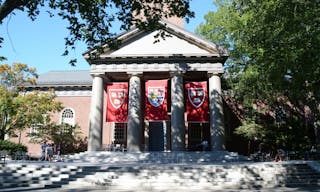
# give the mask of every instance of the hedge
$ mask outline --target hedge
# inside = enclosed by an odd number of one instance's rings
[[[7,151],[9,155],[11,155],[18,151],[27,152],[27,147],[24,145],[12,142],[5,140],[0,140],[0,151],[4,151],[3,150]]]

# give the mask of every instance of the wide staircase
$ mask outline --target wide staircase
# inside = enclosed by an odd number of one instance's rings
[[[9,161],[5,164],[0,165],[0,191],[10,191],[37,190],[55,188],[58,190],[72,190],[76,191],[80,188],[85,189],[101,189],[111,191],[165,191],[169,190],[188,191],[208,191],[224,189],[270,189],[278,187],[306,188],[311,188],[315,189],[320,188],[320,172],[314,169],[319,168],[319,163],[313,162],[296,161],[278,162],[250,162],[245,158],[233,153],[193,153],[189,152],[173,153],[134,153],[108,152],[88,153],[88,152],[66,157],[64,162],[29,162]]]

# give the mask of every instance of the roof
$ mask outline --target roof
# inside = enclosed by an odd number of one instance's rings
[[[39,76],[36,82],[36,87],[53,86],[91,86],[92,84],[92,78],[90,75],[90,71],[88,70],[75,70],[73,71],[50,71],[39,75]]]
[[[121,46],[114,50],[109,49],[107,44],[103,45],[104,49],[104,53],[99,53],[95,48],[87,51],[83,55],[89,62],[89,64],[95,63],[94,60],[98,61],[102,59],[105,61],[108,60],[112,61],[121,59],[128,60],[139,57],[138,60],[145,58],[145,57],[152,58],[173,57],[177,57],[180,59],[194,57],[194,56],[204,58],[223,58],[223,64],[229,54],[227,50],[184,29],[165,21],[159,21],[165,27],[160,30],[148,31],[144,31],[137,28],[133,28],[126,32],[119,35],[117,39],[121,41]],[[154,35],[164,31],[171,37],[165,37],[166,41],[160,41],[154,44]],[[90,57],[90,54],[96,55],[100,59]]]

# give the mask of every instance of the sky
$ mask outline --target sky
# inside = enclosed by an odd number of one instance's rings
[[[34,22],[27,18],[26,14],[20,11],[16,11],[14,15],[13,14],[6,18],[0,27],[0,37],[4,37],[4,42],[1,46],[0,51],[0,56],[4,56],[8,59],[1,63],[11,64],[15,62],[18,62],[26,64],[30,67],[35,67],[39,74],[54,70],[89,70],[89,65],[82,56],[82,55],[87,49],[85,44],[81,42],[77,43],[76,50],[70,51],[69,56],[61,56],[65,49],[64,43],[64,39],[68,34],[65,23],[58,17],[54,18],[50,18],[46,12],[41,12],[37,19]],[[204,15],[210,11],[215,10],[213,3],[212,5],[213,0],[191,0],[191,10],[195,12],[195,18],[192,18],[189,23],[185,23],[185,29],[191,32],[193,32],[200,23],[204,23]],[[70,66],[69,61],[74,58],[78,59],[75,67]]]

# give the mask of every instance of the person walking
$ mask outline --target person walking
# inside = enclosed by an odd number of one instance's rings
[[[42,161],[46,160],[46,150],[47,144],[45,140],[41,145],[41,156],[40,160]]]
[[[47,159],[50,163],[52,161],[53,153],[53,149],[52,144],[48,144],[46,148],[46,161]]]
[[[61,162],[61,151],[62,153],[61,149],[61,145],[59,144],[56,149],[57,153],[56,152],[57,158],[58,163],[60,160]]]

